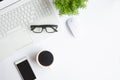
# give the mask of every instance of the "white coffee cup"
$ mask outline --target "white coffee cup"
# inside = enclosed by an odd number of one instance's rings
[[[51,65],[53,62],[54,58],[51,52],[47,50],[43,50],[39,52],[38,51],[36,58],[36,60],[38,64],[39,65],[43,67],[47,67]]]

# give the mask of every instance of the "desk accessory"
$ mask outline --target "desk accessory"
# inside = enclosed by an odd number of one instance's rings
[[[39,33],[43,32],[44,28],[47,33],[50,33],[59,32],[57,31],[58,25],[31,25],[30,28],[31,26],[31,31],[33,31],[35,33]]]
[[[39,65],[43,67],[47,67],[51,65],[53,63],[54,59],[53,55],[50,51],[46,50],[43,50],[39,52],[38,53],[36,57],[36,60],[38,64]]]
[[[80,36],[80,28],[79,30],[80,25],[77,23],[79,23],[76,18],[69,18],[66,22],[66,24],[68,28],[71,33],[75,38],[79,38]]]
[[[15,65],[17,69],[20,74],[22,79],[25,80],[35,80],[36,78],[36,77],[29,63],[27,58],[25,57],[15,62]]]

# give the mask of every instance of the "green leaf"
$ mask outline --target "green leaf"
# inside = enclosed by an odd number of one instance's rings
[[[59,14],[62,15],[77,15],[78,13],[78,9],[81,8],[85,8],[86,6],[86,2],[87,4],[88,0],[54,0],[54,3],[56,7],[59,11]]]

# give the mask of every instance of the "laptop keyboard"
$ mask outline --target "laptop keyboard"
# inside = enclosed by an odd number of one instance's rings
[[[17,8],[10,10],[12,11],[9,11],[4,14],[0,15],[0,39],[6,37],[10,31],[18,27],[19,26],[25,27],[26,26],[30,26],[31,23],[35,21],[44,17],[50,16],[52,13],[51,6],[49,2],[47,1],[49,0],[31,0],[23,4],[18,7],[15,7]]]

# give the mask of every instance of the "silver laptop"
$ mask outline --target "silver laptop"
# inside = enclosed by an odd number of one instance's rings
[[[10,6],[11,5],[16,3],[20,1],[21,0],[0,0],[0,10],[1,10],[5,8]]]
[[[34,25],[39,24],[39,25],[44,24],[57,24],[57,19],[51,6],[49,1],[47,0],[2,0],[4,1],[0,1],[0,60],[2,60],[7,57],[11,55],[16,51],[20,49],[25,47],[27,45],[31,44],[33,41],[38,40],[43,40],[53,34],[43,33],[45,32],[38,34],[33,33],[30,29],[30,25]]]

